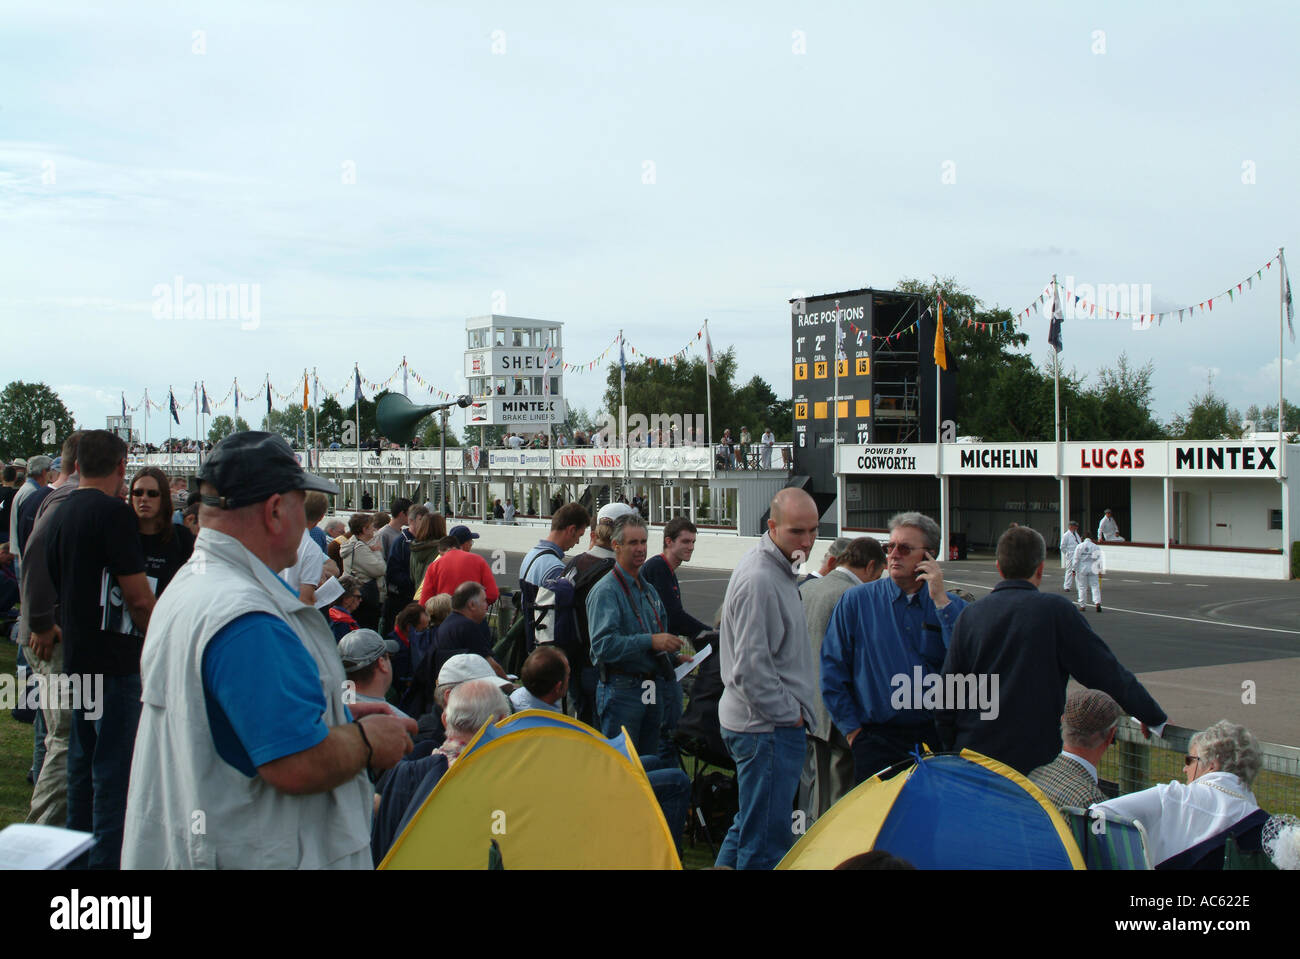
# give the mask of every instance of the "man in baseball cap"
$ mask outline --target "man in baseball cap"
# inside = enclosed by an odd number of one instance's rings
[[[336,484],[304,471],[284,437],[270,432],[249,431],[233,434],[220,442],[212,452],[199,473],[201,483],[211,486],[211,490],[201,491],[203,505],[230,510],[265,501],[274,495],[299,490],[312,490],[337,495],[339,490]]]
[[[243,432],[219,442],[200,473],[201,527],[191,559],[176,575],[153,612],[141,662],[142,708],[133,756],[122,859],[124,868],[371,868],[370,823],[375,795],[367,772],[388,770],[411,750],[416,724],[378,703],[345,701],[350,686],[334,636],[319,612],[305,603],[274,572],[293,565],[306,527],[304,491],[337,492],[333,484],[303,471],[284,439],[265,432]],[[206,830],[197,835],[189,828],[195,808],[206,812]]]
[[[612,502],[601,507],[597,514],[597,523],[606,522],[613,524],[623,517],[634,514],[636,511],[629,504],[618,502]]]
[[[1118,724],[1123,712],[1116,700],[1102,690],[1077,689],[1068,696],[1061,720],[1063,751],[1052,761],[1031,771],[1028,777],[1058,806],[1074,806],[1085,808],[1106,798],[1098,787],[1098,767],[1109,745],[1114,742]]]
[[[436,562],[430,563],[425,572],[419,594],[425,600],[440,594],[453,594],[462,583],[472,580],[481,583],[484,588],[488,605],[495,603],[499,596],[499,590],[489,564],[483,557],[472,552],[474,541],[479,538],[479,534],[471,532],[467,526],[458,525],[450,529],[448,537],[459,543],[459,547],[440,555]]]
[[[407,715],[388,703],[385,697],[393,682],[393,669],[391,658],[401,648],[397,641],[383,639],[376,631],[369,629],[359,629],[347,634],[338,644],[338,650],[348,680],[354,683],[355,702],[384,704],[398,716]]]

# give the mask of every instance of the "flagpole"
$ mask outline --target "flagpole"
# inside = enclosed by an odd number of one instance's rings
[[[1059,463],[1060,424],[1059,377],[1059,350],[1054,350],[1054,363],[1053,367],[1054,379],[1054,442],[1058,445],[1057,454]],[[1059,304],[1056,273],[1052,275],[1054,314]]]
[[[838,370],[840,350],[840,314],[839,301],[835,300],[834,316],[833,363],[834,368],[833,391],[832,399],[834,410],[833,422],[832,471],[833,475],[838,472],[839,421],[838,410],[839,405],[838,384]]]
[[[1285,579],[1291,576],[1291,537],[1290,493],[1286,465],[1287,451],[1284,428],[1284,350],[1283,327],[1287,320],[1287,297],[1289,282],[1285,265],[1284,248],[1280,246],[1278,256],[1280,293],[1279,320],[1278,451],[1278,478],[1281,495],[1282,531],[1282,572]]]
[[[313,366],[312,376],[313,380],[312,401],[313,424],[312,429],[312,455],[318,458],[318,408],[319,404],[318,393],[318,381],[317,368]],[[313,462],[313,468],[319,465],[309,458],[309,462]]]
[[[354,505],[354,510],[361,510],[361,454],[361,428],[359,407],[361,395],[360,391],[359,368],[354,362],[354,397],[356,424],[357,464],[356,471],[356,501]]]
[[[1284,254],[1284,248],[1279,248],[1279,286],[1280,290],[1279,305],[1279,371],[1278,394],[1279,472],[1280,479],[1285,477],[1284,465],[1285,459],[1284,406],[1283,392],[1284,384],[1284,342],[1283,338],[1285,319],[1285,303],[1287,278]],[[1286,546],[1284,542],[1284,555],[1286,552]]]
[[[144,409],[143,440],[145,448],[145,455],[148,456],[148,430],[149,408],[148,388],[146,386],[144,396]]]
[[[174,394],[172,386],[169,383],[169,406],[167,418],[168,428],[168,440],[169,474],[174,472],[174,456],[172,439],[173,439],[172,425],[175,418],[173,413],[174,405]]]
[[[623,450],[624,470],[623,485],[625,490],[627,482],[627,460],[629,456],[629,440],[627,434],[627,416],[625,394],[626,365],[624,333],[621,328],[619,332],[620,356],[620,404],[619,415],[620,445]]]
[[[710,478],[716,477],[716,460],[712,448],[711,411],[711,377],[709,371],[709,364],[712,358],[711,351],[711,340],[708,328],[709,319],[705,318],[704,323],[707,354],[706,359],[706,430],[707,434],[705,446],[708,451],[708,458],[710,474]]]
[[[936,446],[942,442],[940,399],[941,400],[940,382],[941,368],[936,361],[935,366],[936,392],[935,397],[935,438]],[[936,293],[936,323],[938,324],[937,337],[945,336],[942,327],[942,305],[939,298],[940,294]],[[945,344],[945,362],[946,360],[946,342]]]
[[[199,423],[199,412],[200,406],[199,401],[198,384],[196,381],[194,391],[196,426],[196,459],[201,458],[201,454],[198,452],[199,448],[199,435],[200,430]]]

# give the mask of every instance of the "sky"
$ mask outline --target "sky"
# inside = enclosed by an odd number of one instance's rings
[[[1137,287],[1157,311],[1198,303],[1246,279],[1292,240],[1300,263],[1296,46],[1300,8],[1283,3],[901,4],[796,3],[607,5],[211,2],[47,3],[6,0],[0,42],[0,380],[45,381],[85,426],[174,388],[183,403],[199,380],[218,405],[237,376],[246,396],[271,385],[283,395],[312,367],[330,393],[349,385],[354,362],[368,381],[384,381],[403,360],[437,390],[463,392],[464,319],[492,312],[564,322],[564,361],[585,365],[621,330],[640,354],[669,355],[689,344],[707,316],[716,350],[735,346],[743,379],[756,373],[790,397],[790,298],[949,275],[988,305],[1023,310],[1049,282]],[[1208,385],[1239,409],[1277,402],[1279,303],[1276,268],[1244,296],[1140,332],[1128,320],[1066,319],[1064,365],[1093,376],[1123,351],[1137,364],[1154,361],[1155,414],[1168,421]],[[188,318],[164,294],[177,283],[238,286],[245,314]],[[568,404],[594,410],[604,390],[604,370],[565,376]],[[1047,319],[1037,312],[1024,324],[1035,360],[1047,358]],[[1300,398],[1300,346],[1284,341],[1288,400]],[[150,438],[166,435],[164,413],[151,413]],[[431,402],[427,390],[411,381],[412,399]]]

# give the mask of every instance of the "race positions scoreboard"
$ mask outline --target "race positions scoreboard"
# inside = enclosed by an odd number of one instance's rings
[[[833,476],[832,451],[838,421],[839,443],[862,445],[872,442],[872,296],[870,291],[792,301],[792,368],[795,463],[798,472],[813,476],[816,485]],[[836,336],[837,316],[840,340],[837,361]]]

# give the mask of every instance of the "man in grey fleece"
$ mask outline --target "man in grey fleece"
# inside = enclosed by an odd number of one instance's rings
[[[796,582],[796,568],[806,559],[816,538],[819,516],[815,501],[804,491],[787,487],[773,497],[767,534],[737,564],[724,597],[719,644],[721,673],[725,688],[718,707],[723,739],[737,767],[739,810],[720,850],[716,865],[745,869],[769,869],[776,865],[793,843],[793,805],[805,754],[805,727],[814,723],[818,675]]]

